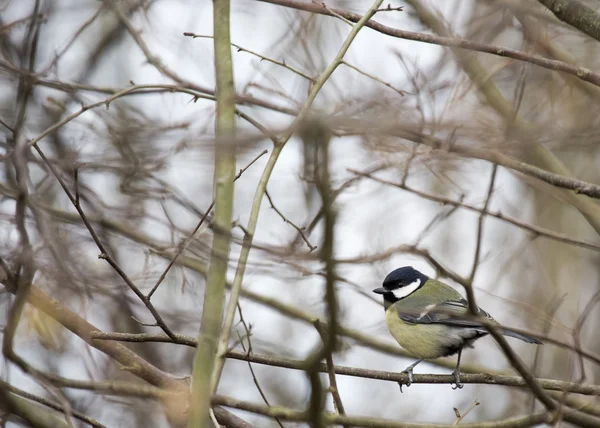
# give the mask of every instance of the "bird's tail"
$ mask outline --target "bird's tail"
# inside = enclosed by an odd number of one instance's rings
[[[506,336],[507,336],[519,339],[528,343],[541,344],[542,344],[542,342],[535,338],[530,336],[512,331],[507,330],[503,330],[502,333]]]

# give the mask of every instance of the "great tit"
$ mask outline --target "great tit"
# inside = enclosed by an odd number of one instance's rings
[[[458,354],[457,364],[453,373],[456,385],[453,389],[462,388],[460,381],[460,361],[463,348],[472,346],[474,341],[488,334],[486,328],[479,322],[466,319],[468,312],[468,303],[454,288],[427,276],[410,266],[406,266],[397,269],[388,274],[383,282],[382,287],[374,289],[374,293],[383,295],[387,326],[391,334],[402,347],[420,359],[402,371],[408,374],[409,386],[413,381],[413,368],[425,359],[432,359]],[[504,335],[522,340],[528,343],[541,344],[539,340],[526,335],[502,329]],[[484,310],[478,308],[478,315],[486,318],[495,323],[494,319]]]

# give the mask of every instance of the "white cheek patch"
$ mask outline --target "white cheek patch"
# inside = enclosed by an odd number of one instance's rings
[[[394,293],[395,298],[400,299],[404,298],[408,296],[414,292],[419,288],[421,284],[421,280],[420,279],[416,279],[415,281],[405,286],[391,291],[393,295]]]

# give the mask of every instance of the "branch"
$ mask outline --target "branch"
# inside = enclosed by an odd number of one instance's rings
[[[239,400],[230,397],[218,396],[214,396],[213,403],[270,417],[277,417],[283,420],[302,422],[309,422],[311,416],[307,413],[282,407],[269,407]],[[345,416],[329,413],[323,413],[323,418],[327,425],[345,425],[359,427],[380,428],[442,428],[451,427],[451,424],[414,424],[403,422],[372,418],[351,416]],[[551,422],[551,417],[546,413],[539,413],[539,414],[507,419],[498,421],[480,422],[469,424],[461,424],[461,427],[468,428],[506,428],[531,427],[543,423]]]
[[[287,218],[275,205],[272,198],[267,190],[265,190],[265,195],[271,207],[279,216],[284,222],[290,225],[297,231],[299,235],[306,244],[311,252],[315,250],[318,247],[312,245],[306,236],[304,232],[305,228],[303,226],[302,228],[298,226]]]
[[[600,427],[600,420],[591,416],[578,412],[565,411],[561,410],[562,404],[557,404],[544,390],[533,374],[529,370],[518,356],[512,349],[505,338],[496,326],[487,319],[483,319],[482,322],[488,331],[496,341],[511,364],[521,375],[531,391],[546,408],[550,412],[554,413],[558,412],[564,420],[582,427]]]
[[[218,357],[219,339],[221,334],[225,294],[226,278],[231,241],[230,236],[232,224],[235,172],[236,164],[235,148],[217,143],[215,149],[214,191],[215,211],[213,222],[216,232],[213,239],[210,262],[205,289],[201,325],[199,335],[199,344],[194,359],[192,377],[191,410],[187,428],[201,428],[205,426],[209,418],[211,394],[216,387],[213,373],[218,365]],[[230,0],[213,0],[214,58],[216,82],[216,138],[235,136],[235,118],[236,114],[234,82],[230,34]]]
[[[275,165],[283,148],[292,136],[296,128],[303,123],[320,91],[331,76],[342,62],[346,53],[360,30],[369,20],[373,14],[371,8],[364,19],[354,26],[338,51],[334,59],[314,82],[304,103],[296,115],[293,123],[280,139],[274,139],[274,148],[256,189],[252,204],[251,212],[244,236],[244,240],[238,261],[236,272],[231,289],[230,301],[228,306],[218,352],[219,358],[213,378],[213,392],[217,388],[224,364],[224,359],[235,314],[236,305],[242,290],[242,283],[259,216],[263,198],[270,178]]]
[[[189,390],[189,385],[160,370],[126,347],[115,341],[108,341],[94,338],[95,333],[102,336],[103,332],[76,313],[49,296],[33,284],[30,290],[28,302],[61,324],[67,329],[79,337],[89,345],[104,353],[120,364],[122,369],[156,387],[164,389],[169,397],[178,397],[166,402],[166,413],[169,418],[180,422],[186,411],[187,400],[178,398],[182,396],[187,398]],[[218,420],[224,423],[228,420],[228,426],[238,428],[247,428],[251,426],[223,409],[215,410]],[[164,337],[169,338],[165,333]]]
[[[94,332],[91,337],[96,340],[111,340],[137,343],[142,342],[149,342],[172,343],[192,347],[196,347],[196,341],[192,336],[177,335],[175,343],[166,334],[150,334],[112,333]],[[305,363],[301,360],[296,360],[261,354],[233,351],[227,352],[227,358],[254,363],[295,370],[305,370]],[[512,376],[495,372],[490,372],[484,369],[479,373],[473,373],[461,374],[461,382],[467,384],[479,384],[500,385],[510,387],[527,387],[527,383],[519,376]],[[393,382],[393,383],[404,382],[408,381],[408,375],[404,373],[375,370],[344,366],[332,365],[333,372],[338,375]],[[600,385],[583,384],[579,383],[539,378],[535,380],[546,390],[576,393],[584,395],[600,395]],[[451,384],[455,382],[453,375],[428,374],[414,374],[414,383],[431,384]],[[329,373],[329,364],[321,363],[318,370],[323,373]],[[446,360],[433,360],[432,363],[436,364]],[[466,367],[462,369],[467,372],[473,370]]]
[[[584,81],[600,86],[600,75],[584,67],[580,67],[562,61],[554,60],[501,46],[493,45],[452,37],[444,37],[430,34],[407,31],[393,28],[372,20],[365,25],[380,33],[395,37],[419,42],[451,47],[491,54],[498,56],[511,58],[533,64],[550,70],[564,72]],[[362,17],[362,15],[335,8],[328,8],[317,2],[304,2],[297,0],[256,0],[263,2],[333,17],[338,15],[351,22],[358,22]]]
[[[466,73],[485,99],[503,119],[508,129],[515,127],[510,132],[522,142],[526,151],[527,158],[544,170],[568,178],[570,173],[560,160],[546,147],[539,143],[538,129],[531,123],[523,119],[518,115],[513,106],[489,77],[489,73],[477,60],[474,56],[466,54],[462,51],[454,49],[453,52]],[[600,233],[600,206],[587,198],[583,197],[577,193],[564,190],[560,192],[572,206],[576,208],[599,235]],[[446,24],[442,21],[423,3],[413,0],[406,0],[415,10],[423,23],[437,33],[445,36],[453,34],[446,28]]]
[[[435,149],[444,150],[467,158],[484,160],[521,173],[560,188],[574,191],[573,195],[582,194],[600,200],[600,185],[595,184],[546,170],[493,150],[466,145],[453,144],[449,146],[446,141],[420,132],[398,127],[397,125],[386,126],[384,125],[379,127],[359,121],[352,121],[356,123],[356,127],[346,129],[348,134],[363,135],[367,132],[379,132],[383,134],[391,135],[431,147]],[[587,201],[595,205],[592,201]]]
[[[46,398],[35,395],[17,388],[1,380],[0,381],[0,395],[10,393],[28,400],[36,402],[56,411],[66,413],[64,405],[54,402]],[[78,411],[69,408],[69,414],[95,428],[106,428],[104,425]]]
[[[156,291],[180,255],[185,251],[208,216],[212,210],[215,204],[215,198],[213,200],[200,220],[192,232],[178,247],[178,249],[161,275],[146,297],[150,299]],[[265,149],[250,162],[246,167],[242,168],[234,178],[234,182],[238,180],[245,171],[251,166],[261,157],[269,151]]]
[[[572,238],[567,235],[544,228],[530,224],[508,216],[500,212],[495,212],[487,211],[487,216],[495,218],[538,236],[543,237],[567,244],[596,251],[600,251],[600,245],[590,241],[584,240],[579,240]],[[438,203],[455,207],[459,207],[482,214],[483,210],[473,205],[420,191],[405,184],[393,182],[373,176],[371,173],[348,169],[348,171],[361,177],[365,177],[380,183],[402,189],[415,194],[425,199]]]
[[[305,73],[285,63],[285,61],[278,61],[245,48],[244,48],[237,44],[231,43],[232,46],[236,48],[238,52],[246,52],[259,58],[266,61],[287,69],[296,74],[312,82],[314,79]],[[187,37],[198,38],[202,38],[213,39],[213,36],[196,34],[192,32],[184,32],[183,35]]]
[[[0,387],[0,410],[16,415],[20,418],[27,422],[28,426],[35,428],[70,428],[73,427],[63,419],[58,417],[40,405],[31,402],[14,394],[9,393],[4,389]]]
[[[539,0],[537,1],[546,7],[560,20],[568,24],[600,42],[600,15],[593,9],[578,0]]]

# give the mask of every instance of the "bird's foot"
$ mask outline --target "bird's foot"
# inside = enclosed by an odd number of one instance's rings
[[[460,371],[458,370],[454,370],[452,373],[454,377],[454,386],[452,386],[453,391],[454,390],[458,389],[462,389],[464,385],[460,382]]]
[[[408,375],[408,380],[406,384],[407,388],[408,387],[413,383],[413,366],[411,366],[401,372],[402,373],[404,373]],[[402,390],[403,384],[400,382],[397,383],[399,384],[401,393],[403,392]]]

